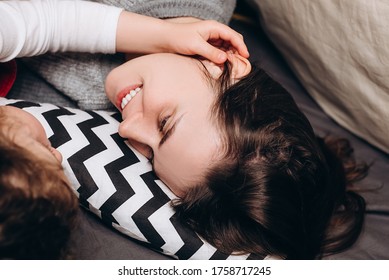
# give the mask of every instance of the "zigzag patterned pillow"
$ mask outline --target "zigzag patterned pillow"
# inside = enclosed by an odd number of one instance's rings
[[[148,243],[156,250],[179,259],[245,259],[251,257],[247,255],[225,255],[201,239],[197,234],[178,222],[170,202],[175,196],[155,175],[148,160],[129,146],[125,140],[119,136],[117,132],[121,114],[104,111],[84,111],[77,109],[59,107],[51,104],[40,104],[24,101],[10,100],[0,97],[0,105],[10,105],[21,108],[31,113],[42,123],[53,146],[62,153],[65,172],[76,192],[82,205],[101,218],[103,222],[132,238]]]

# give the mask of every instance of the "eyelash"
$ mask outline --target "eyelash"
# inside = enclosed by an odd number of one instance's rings
[[[161,121],[159,127],[159,131],[163,133],[164,131],[165,125],[166,127],[167,122],[170,117],[171,116],[166,116],[168,117],[164,117]]]
[[[148,158],[151,164],[153,165],[154,157],[154,153],[152,149],[150,148],[149,154]]]

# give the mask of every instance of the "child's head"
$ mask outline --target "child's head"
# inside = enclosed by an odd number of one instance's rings
[[[78,209],[77,199],[64,175],[61,165],[57,157],[51,151],[52,147],[47,144],[47,138],[43,139],[41,133],[43,128],[36,127],[34,118],[25,111],[16,108],[1,106],[0,111],[0,234],[0,259],[55,259],[65,257],[66,249],[71,231],[74,227]]]

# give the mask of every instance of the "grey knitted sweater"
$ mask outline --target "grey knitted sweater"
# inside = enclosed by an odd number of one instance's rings
[[[64,53],[66,54],[47,54],[39,57],[27,58],[23,59],[23,63],[31,70],[42,78],[60,94],[67,96],[76,103],[76,106],[82,109],[108,109],[113,107],[104,93],[104,83],[106,75],[110,72],[110,70],[124,62],[123,58],[120,54],[114,55],[94,54]],[[205,19],[213,19],[224,23],[228,23],[231,17],[237,0],[143,0],[99,0],[98,2],[118,6],[130,11],[155,17],[163,18],[185,16],[190,16]],[[30,90],[40,90],[40,88],[30,88]]]

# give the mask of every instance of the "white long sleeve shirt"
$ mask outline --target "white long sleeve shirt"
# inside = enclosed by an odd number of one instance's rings
[[[116,49],[116,32],[119,16],[122,9],[96,3],[84,1],[58,0],[33,0],[31,1],[0,1],[0,62],[5,62],[17,57],[34,56],[48,52],[69,51],[96,53],[114,53]]]

